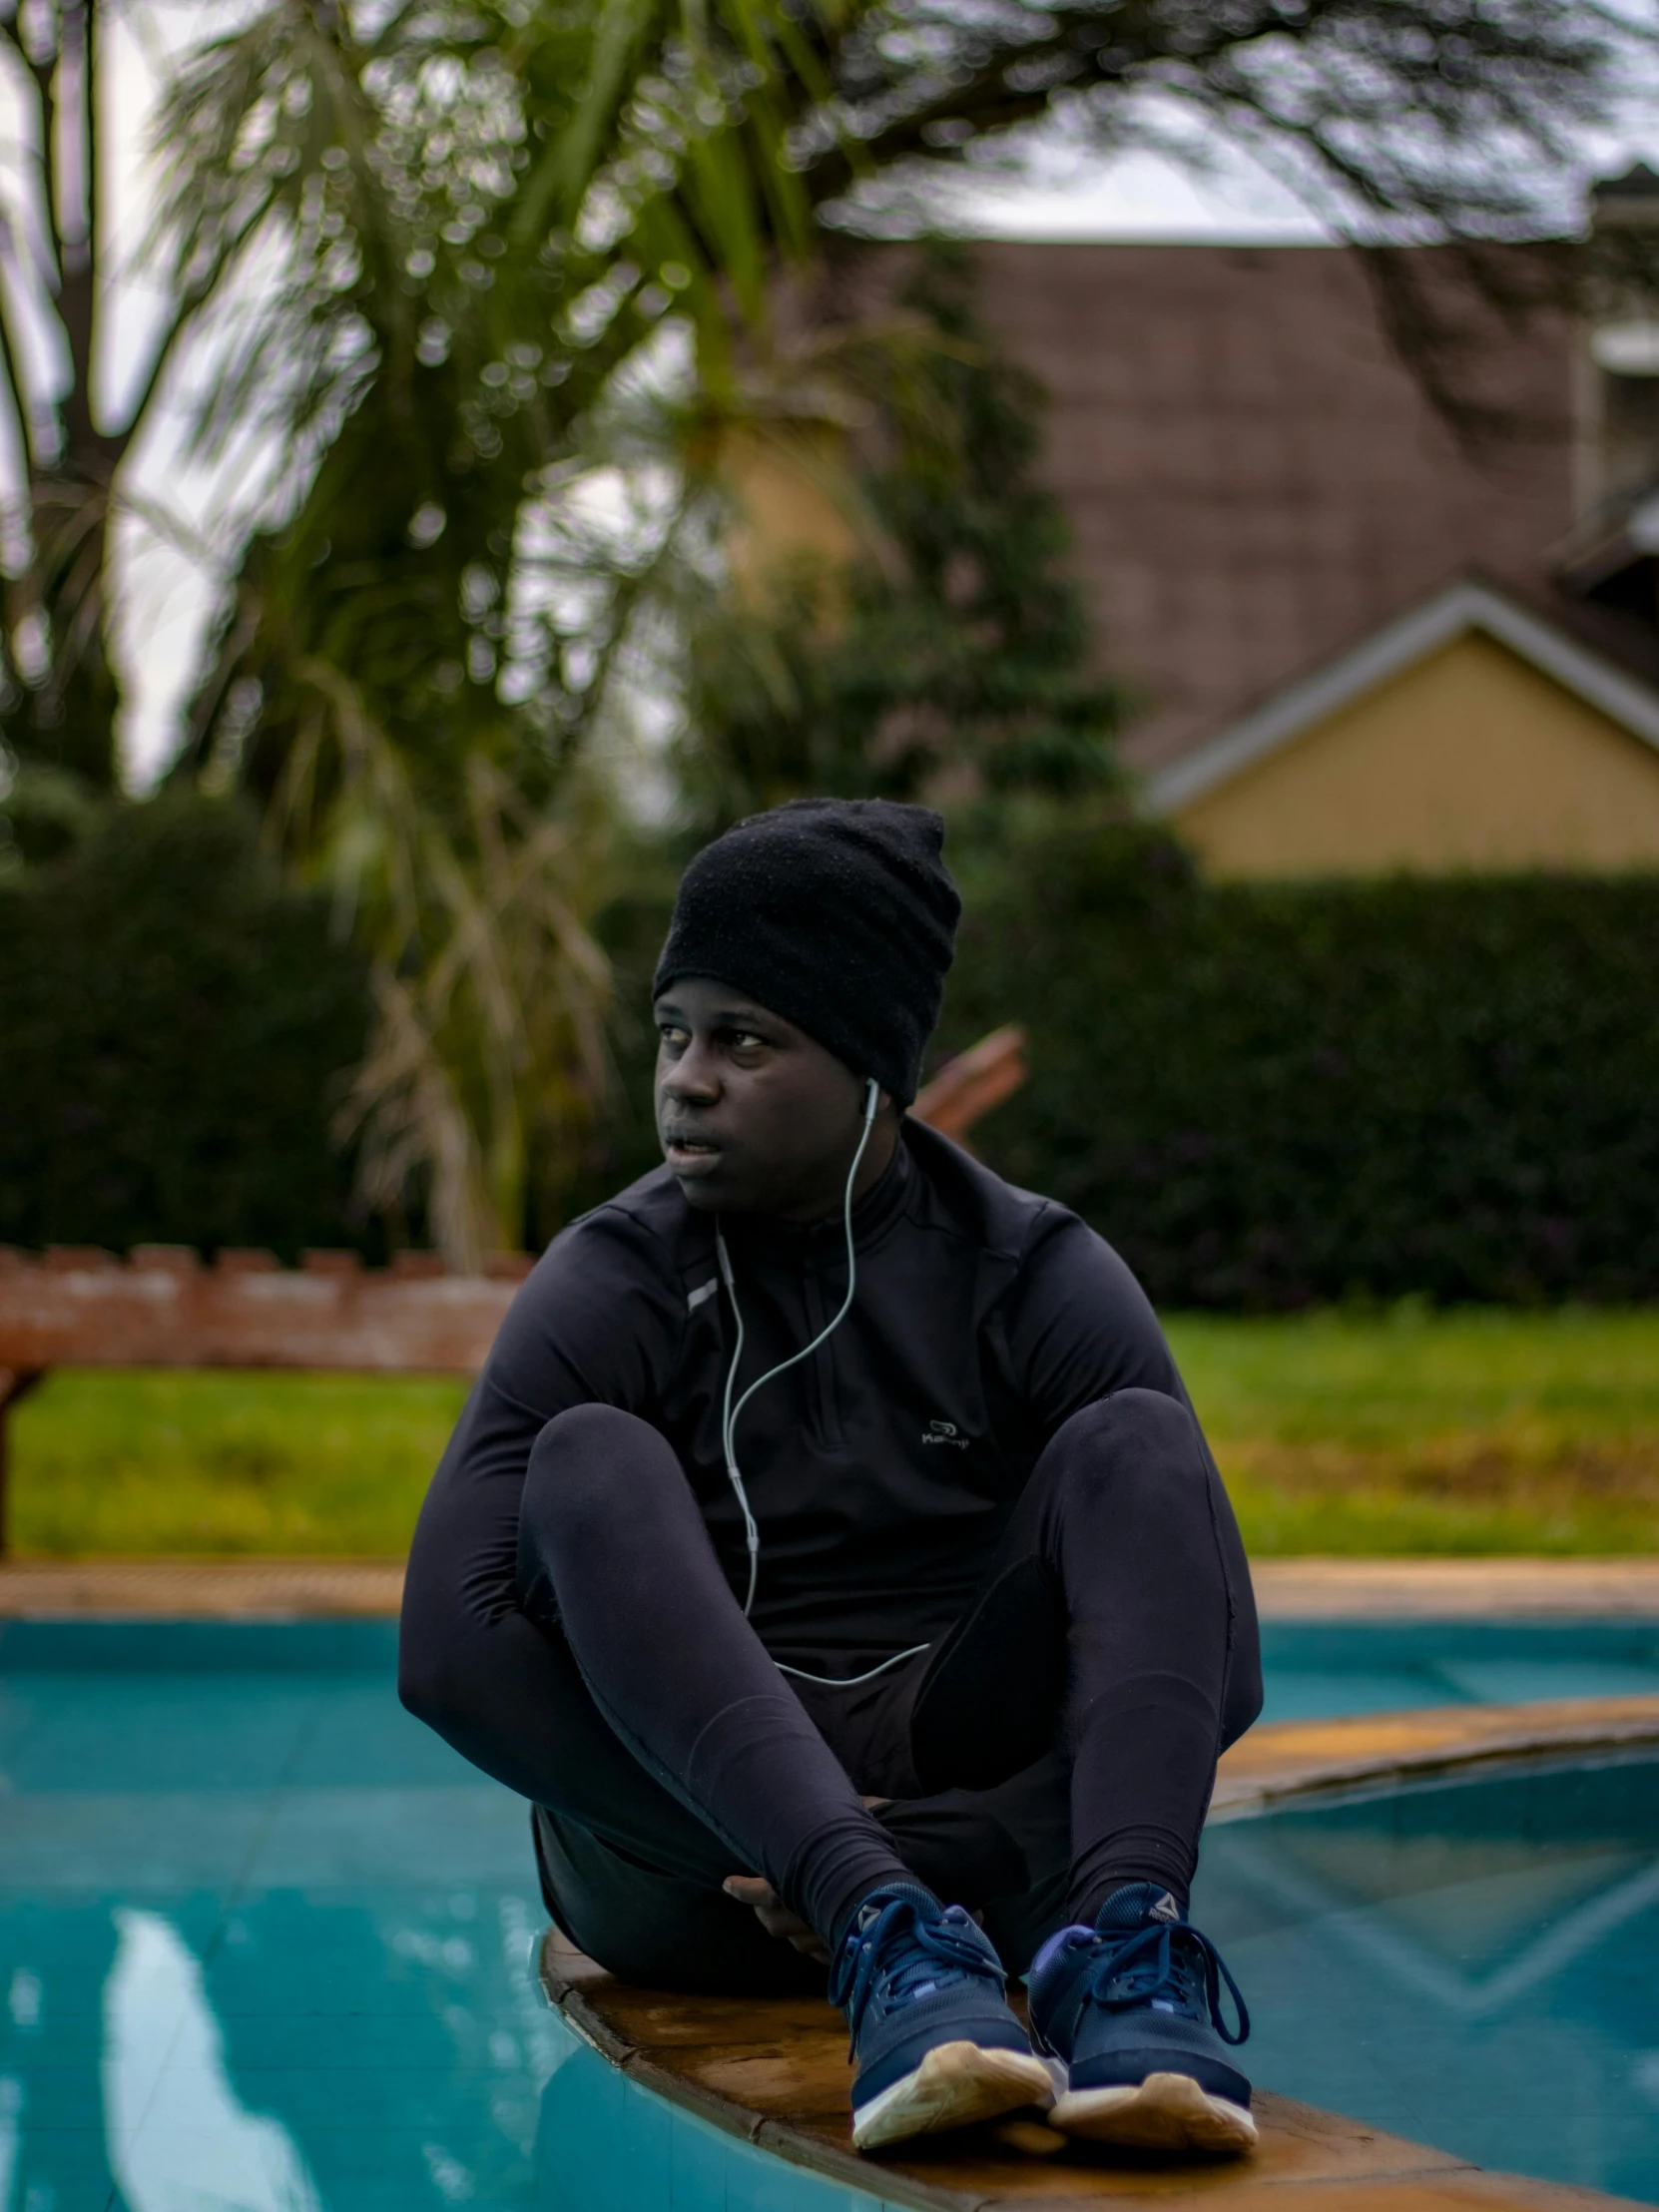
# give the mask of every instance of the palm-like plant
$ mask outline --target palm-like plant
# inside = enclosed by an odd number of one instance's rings
[[[515,7],[394,9],[369,36],[296,0],[277,0],[183,71],[166,118],[175,183],[163,220],[179,272],[230,257],[276,274],[220,323],[225,368],[197,424],[205,449],[242,435],[259,408],[282,446],[286,508],[251,543],[176,775],[244,785],[262,798],[271,835],[297,873],[326,882],[373,963],[380,1027],[341,1117],[361,1139],[366,1195],[381,1205],[422,1186],[432,1232],[454,1265],[523,1241],[530,1221],[532,1159],[568,1161],[606,1085],[606,966],[587,927],[607,883],[606,812],[591,743],[640,604],[693,525],[663,434],[684,454],[700,442],[703,415],[670,390],[649,401],[664,312],[701,359],[700,391],[719,392],[733,315],[758,308],[776,240],[808,235],[809,206],[785,165],[764,97],[770,56],[798,33],[766,0],[734,0],[705,20],[664,9],[553,18]],[[626,526],[629,482],[667,490],[642,529]]]

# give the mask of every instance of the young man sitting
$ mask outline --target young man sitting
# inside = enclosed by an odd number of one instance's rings
[[[1249,2084],[1229,2049],[1249,2028],[1230,1975],[1185,1912],[1218,1755],[1258,1714],[1261,1670],[1249,1573],[1231,1508],[1150,1306],[1120,1259],[1073,1214],[1011,1186],[905,1113],[937,1013],[959,909],[936,815],[883,802],[802,801],[745,822],[705,849],[686,872],[655,981],[658,1125],[667,1164],[560,1234],[517,1297],[431,1487],[409,1560],[399,1681],[404,1702],[476,1765],[528,1799],[547,1908],[581,1949],[635,1983],[748,1994],[826,1985],[852,2031],[854,2141],[869,2148],[1034,2104],[1075,2134],[1146,2146],[1241,2150],[1254,2140]],[[1005,1973],[1030,1969],[1030,2035],[1005,2002]]]

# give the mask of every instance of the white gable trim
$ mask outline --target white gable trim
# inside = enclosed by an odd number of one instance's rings
[[[1464,579],[1381,629],[1343,657],[1288,687],[1263,706],[1148,780],[1144,794],[1154,813],[1171,814],[1268,757],[1323,720],[1471,630],[1485,633],[1649,745],[1659,751],[1659,695],[1486,584]]]

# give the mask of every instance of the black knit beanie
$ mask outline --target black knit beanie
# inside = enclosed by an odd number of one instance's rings
[[[879,800],[798,800],[740,823],[697,854],[684,874],[653,986],[654,997],[681,976],[705,976],[744,992],[824,1045],[860,1077],[872,1077],[903,1106],[915,1096],[923,1050],[938,1013],[961,901],[942,861],[943,820],[925,808]]]

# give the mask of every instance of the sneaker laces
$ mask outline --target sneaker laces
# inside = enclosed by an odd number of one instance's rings
[[[1250,2034],[1249,2012],[1237,1983],[1211,1940],[1188,1924],[1151,1924],[1124,1939],[1107,1943],[1089,1978],[1089,1993],[1111,2011],[1153,2004],[1161,1997],[1174,1996],[1174,2009],[1208,2020],[1226,2044],[1240,2045]],[[1238,2032],[1228,2030],[1221,2006],[1221,1984],[1225,1982],[1238,2016]]]
[[[976,1925],[962,1908],[956,1905],[925,1919],[916,1901],[902,1896],[889,1899],[868,1926],[848,1933],[831,1975],[830,1999],[845,2011],[850,2033],[849,2056],[854,2055],[864,2012],[878,1988],[886,2001],[898,2007],[939,1988],[973,1978],[995,1978],[1001,1989],[1006,1979]],[[903,1937],[903,1952],[889,1963],[881,1955],[907,1919],[911,1924]]]

